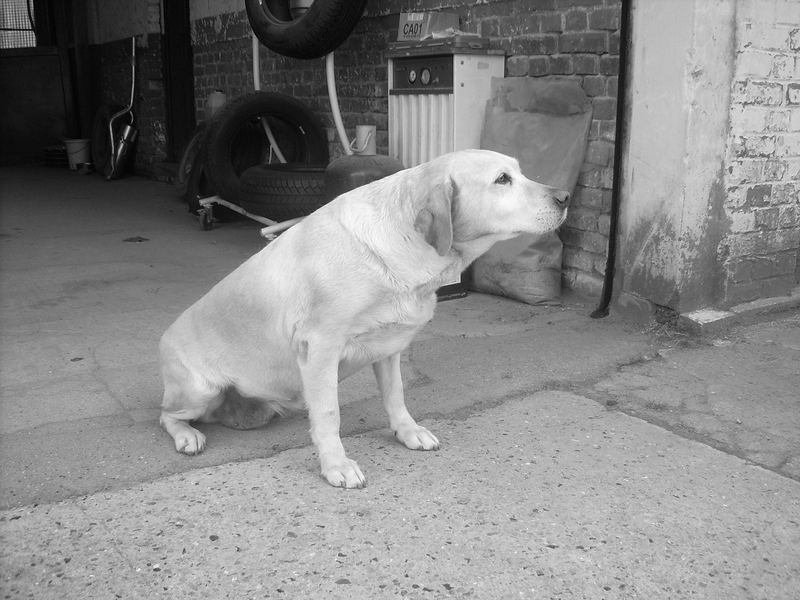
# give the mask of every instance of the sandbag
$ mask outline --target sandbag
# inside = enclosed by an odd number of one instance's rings
[[[529,178],[541,183],[573,192],[584,157],[592,112],[590,102],[578,84],[570,81],[552,81],[529,78],[492,78],[492,95],[487,104],[480,148],[497,151],[518,158],[523,173]],[[553,232],[543,235],[524,234],[511,240],[499,242],[473,264],[471,287],[478,291],[505,296],[531,304],[557,302],[560,296],[561,282],[562,244],[557,234]]]

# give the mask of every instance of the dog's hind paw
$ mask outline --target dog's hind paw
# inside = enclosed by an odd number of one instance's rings
[[[438,450],[440,446],[438,439],[427,428],[414,424],[399,427],[394,433],[398,440],[404,443],[407,448],[415,450]]]
[[[176,450],[181,453],[189,455],[196,455],[200,453],[205,449],[206,443],[206,438],[204,434],[193,428],[187,426],[186,430],[179,432],[174,438]]]

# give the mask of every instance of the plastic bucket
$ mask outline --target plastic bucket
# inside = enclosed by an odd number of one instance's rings
[[[371,156],[376,155],[376,126],[372,125],[356,125],[356,138],[352,141],[350,146],[354,153],[358,155]]]
[[[64,142],[66,147],[69,169],[73,170],[77,170],[79,165],[91,162],[90,153],[90,139],[66,139]]]

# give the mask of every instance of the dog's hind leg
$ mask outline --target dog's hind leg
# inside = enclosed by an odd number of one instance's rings
[[[195,456],[204,450],[206,443],[205,435],[190,425],[190,421],[203,420],[220,406],[224,398],[224,390],[212,387],[209,383],[194,375],[185,367],[175,361],[163,365],[164,391],[162,410],[159,421],[162,427],[173,437],[177,452]]]
[[[175,445],[176,451],[189,455],[194,455],[198,454],[204,450],[206,445],[206,439],[205,435],[196,429],[189,425],[189,421],[199,419],[198,413],[194,411],[181,410],[177,411],[166,411],[162,410],[159,421],[161,426],[173,437]]]

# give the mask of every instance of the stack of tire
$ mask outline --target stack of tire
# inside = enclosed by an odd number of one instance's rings
[[[191,211],[198,212],[200,198],[216,195],[249,211],[277,221],[307,214],[324,203],[324,170],[329,158],[325,131],[312,111],[292,97],[280,93],[256,92],[241,97],[223,106],[211,119],[200,126],[187,147],[178,168],[177,184]],[[268,166],[270,145],[263,128],[262,120],[267,122],[288,163]],[[219,218],[231,217],[226,211],[215,207],[215,215]]]
[[[329,158],[327,138],[324,128],[311,110],[295,98],[278,92],[257,92],[235,99],[224,106],[209,120],[201,124],[188,145],[180,162],[176,181],[179,192],[186,200],[192,213],[200,210],[199,199],[216,195],[252,213],[279,221],[307,215],[330,199],[325,192],[324,177]],[[288,0],[246,0],[248,17],[256,35],[265,46],[283,55],[304,59],[318,58],[337,48],[351,32],[363,12],[367,0],[307,0],[304,12],[290,11]],[[287,163],[281,163],[273,156],[264,124],[269,127]],[[214,213],[217,218],[233,217],[235,213],[215,207]]]

